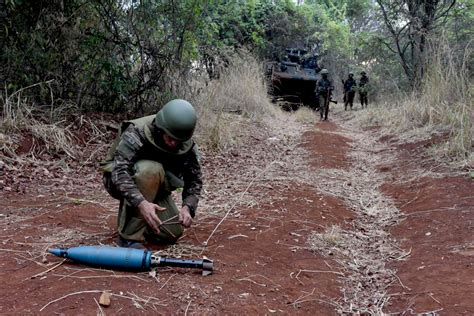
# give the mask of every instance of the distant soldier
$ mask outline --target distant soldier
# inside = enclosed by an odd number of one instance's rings
[[[353,72],[349,72],[348,77],[348,79],[342,81],[342,82],[344,86],[344,108],[346,111],[349,104],[351,111],[353,107],[353,102],[355,94],[355,89],[357,85],[355,79],[353,78],[354,76]]]
[[[366,108],[368,104],[368,97],[367,99],[368,91],[368,87],[369,79],[367,76],[365,71],[362,71],[361,73],[361,77],[359,81],[359,89],[360,101],[362,108],[364,108],[364,103]]]
[[[320,110],[320,118],[326,120],[327,120],[329,108],[329,103],[331,100],[331,95],[334,88],[332,82],[328,78],[328,73],[329,73],[327,69],[322,69],[320,73],[322,77],[317,83],[316,86],[315,93],[319,101]]]

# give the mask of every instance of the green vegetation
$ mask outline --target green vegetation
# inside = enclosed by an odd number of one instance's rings
[[[200,111],[217,115],[210,120],[213,132],[202,132],[209,136],[211,147],[223,148],[221,122],[227,110],[238,110],[250,118],[267,113],[267,101],[259,89],[264,89],[263,78],[255,73],[262,70],[262,61],[282,58],[286,47],[302,46],[319,55],[320,64],[329,69],[336,84],[350,71],[368,71],[372,85],[372,100],[399,100],[389,103],[388,107],[398,107],[399,113],[414,126],[429,125],[451,126],[455,131],[449,133],[456,144],[446,152],[466,157],[472,150],[472,74],[471,41],[473,33],[473,0],[435,0],[431,1],[385,0],[308,0],[302,1],[280,0],[193,0],[171,1],[89,0],[8,0],[0,3],[1,33],[0,67],[2,132],[21,127],[20,121],[33,118],[39,122],[55,124],[67,114],[87,112],[132,113],[136,116],[156,111],[161,104],[175,97],[187,98],[199,105]],[[401,110],[402,100],[408,100],[415,110]],[[441,54],[439,50],[441,37],[449,49]]]

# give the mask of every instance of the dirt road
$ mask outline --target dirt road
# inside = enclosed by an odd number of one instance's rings
[[[203,162],[206,184],[195,224],[175,246],[164,248],[151,247],[161,254],[188,258],[206,256],[214,260],[216,272],[205,278],[197,271],[166,268],[153,273],[131,273],[88,268],[47,255],[44,250],[52,246],[70,246],[84,244],[113,244],[117,202],[107,196],[101,187],[99,174],[84,174],[86,185],[67,186],[55,181],[39,178],[22,193],[2,190],[0,220],[2,224],[0,258],[1,297],[0,314],[98,314],[294,314],[381,313],[474,314],[474,243],[472,231],[474,223],[474,182],[461,173],[457,175],[423,156],[424,143],[402,145],[394,137],[380,137],[376,129],[362,130],[336,117],[316,125],[277,132],[259,130],[246,144],[218,156],[204,155]],[[99,308],[98,301],[102,291],[111,293],[111,306]],[[227,212],[228,217],[210,238],[211,232]]]

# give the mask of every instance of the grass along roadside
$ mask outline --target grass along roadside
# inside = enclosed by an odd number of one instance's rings
[[[373,104],[367,109],[349,117],[353,122],[365,127],[378,126],[383,129],[382,134],[396,135],[401,143],[416,142],[422,140],[434,139],[435,145],[431,148],[430,152],[437,161],[448,162],[456,168],[463,168],[472,170],[474,166],[473,148],[474,144],[474,112],[473,95],[474,89],[468,67],[468,62],[472,55],[472,48],[467,46],[463,60],[455,60],[446,41],[441,40],[431,50],[425,76],[420,92],[409,95],[399,95],[379,104]]]

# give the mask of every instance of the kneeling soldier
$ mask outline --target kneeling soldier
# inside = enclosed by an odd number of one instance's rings
[[[202,179],[198,148],[192,139],[197,119],[195,110],[191,104],[184,100],[177,99],[169,102],[156,114],[122,123],[119,136],[113,144],[106,161],[102,163],[104,186],[111,196],[120,200],[118,219],[118,244],[123,247],[144,248],[143,241],[173,243],[183,234],[183,227],[190,227],[195,214],[202,186]],[[170,193],[177,188],[182,188],[182,207],[178,209]]]

